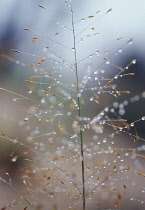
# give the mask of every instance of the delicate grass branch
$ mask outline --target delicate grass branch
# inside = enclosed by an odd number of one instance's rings
[[[80,95],[79,84],[78,71],[77,58],[76,41],[75,29],[74,24],[74,18],[72,6],[71,4],[72,23],[73,33],[73,39],[74,37],[73,43],[74,41],[74,48],[73,46],[74,53],[75,67],[76,79],[77,93],[78,109],[78,113],[80,119],[81,116],[81,107],[79,93]],[[83,187],[82,192],[83,206],[83,210],[85,210],[86,206],[86,202],[85,189],[85,177],[84,164],[84,160],[83,143],[83,134],[82,130],[81,121],[79,122],[80,124],[80,133],[81,149],[81,159],[82,169],[81,167],[82,171],[82,185]]]

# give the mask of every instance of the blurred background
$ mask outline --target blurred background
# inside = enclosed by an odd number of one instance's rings
[[[145,0],[134,0],[128,1],[124,0],[120,1],[110,0],[109,1],[103,0],[98,1],[94,0],[89,1],[85,0],[73,1],[74,17],[78,44],[78,57],[81,62],[87,55],[91,55],[97,50],[101,52],[103,57],[106,56],[110,62],[118,66],[125,67],[135,58],[138,62],[129,68],[129,72],[134,72],[136,76],[126,77],[117,81],[120,89],[131,91],[131,94],[124,95],[119,99],[121,104],[124,100],[128,102],[122,115],[130,123],[139,119],[145,115],[145,93],[145,24]],[[62,58],[69,63],[71,60],[72,52],[69,50],[62,50],[62,46],[56,45],[51,40],[57,40],[70,48],[73,48],[72,43],[69,38],[71,35],[68,29],[70,25],[70,11],[67,4],[63,1],[53,0],[48,1],[44,0],[33,1],[27,0],[23,1],[15,0],[6,0],[0,2],[0,56],[0,87],[13,92],[29,97],[29,85],[24,81],[34,74],[30,69],[29,64],[35,63],[34,58],[41,56],[47,53],[48,58],[52,57],[58,59]],[[13,97],[11,93],[6,91],[0,90],[0,130],[1,134],[10,136],[17,139],[17,136],[21,136],[22,129],[19,129],[18,124],[21,120],[25,118],[25,111],[31,104],[20,100],[17,104],[11,100]],[[0,147],[0,157],[2,161],[0,163],[0,172],[5,179],[9,176],[4,172],[8,170],[13,180],[24,159],[19,158],[13,172],[13,163],[10,154],[13,150],[12,146],[8,142]],[[84,76],[84,66],[86,71],[93,63],[92,69],[98,69],[103,61],[102,57],[97,59],[91,58],[85,60],[83,66],[80,65],[80,70],[79,74],[80,78]],[[137,123],[136,128],[139,136],[145,139],[145,123]],[[109,79],[115,70],[116,71],[114,67],[109,65],[104,64],[100,67],[106,70]],[[106,106],[110,105],[114,101],[114,98],[107,97],[102,103],[102,109]],[[42,97],[35,92],[33,99],[39,100]],[[26,55],[19,53],[12,52],[11,49],[17,50],[26,53]],[[137,143],[134,147],[142,146],[144,144],[142,141]],[[99,112],[94,109],[91,114],[96,116]],[[94,16],[91,26],[89,16]],[[105,55],[105,51],[109,51],[109,55]],[[35,37],[39,37],[39,41],[35,40]],[[68,73],[67,79],[71,79]],[[42,5],[45,9],[37,5]],[[33,31],[24,30],[26,28]],[[7,60],[5,55],[9,56]],[[21,140],[24,138],[22,134]],[[119,114],[119,107],[117,111]],[[20,154],[21,150],[17,153]]]
[[[74,22],[85,18],[85,21],[76,22],[75,28],[78,42],[82,39],[83,41],[78,44],[78,55],[80,61],[88,55],[93,53],[97,50],[101,52],[103,57],[108,56],[113,64],[123,67],[127,66],[133,59],[137,60],[137,64],[130,67],[128,72],[133,72],[136,76],[126,77],[118,81],[120,89],[131,91],[131,95],[125,95],[121,100],[135,101],[126,107],[127,111],[124,116],[126,118],[131,122],[136,120],[145,115],[144,106],[144,102],[140,101],[131,98],[143,92],[145,88],[145,71],[144,69],[145,61],[144,57],[145,53],[145,25],[144,21],[145,13],[145,2],[142,0],[139,3],[137,0],[127,1],[123,0],[119,2],[113,0],[105,1],[105,0],[97,2],[93,0],[90,2],[82,0],[78,3],[73,1],[74,15]],[[69,28],[70,12],[67,4],[63,1],[38,1],[36,2],[27,0],[23,1],[13,0],[6,0],[0,3],[0,7],[1,11],[0,16],[0,24],[1,28],[0,33],[0,50],[1,54],[5,54],[13,57],[15,62],[10,62],[1,57],[0,60],[0,81],[1,87],[11,90],[18,93],[27,93],[25,80],[34,74],[28,67],[30,63],[33,63],[33,55],[40,56],[44,55],[47,50],[47,45],[56,58],[62,57],[68,61],[71,61],[72,52],[66,49],[62,50],[62,46],[58,45],[54,46],[50,40],[46,40],[46,37],[56,40],[72,48],[72,43],[68,37],[69,35],[71,38],[70,31],[64,28],[64,25]],[[12,113],[11,120],[19,115],[17,111],[12,111],[13,106],[9,107],[8,103],[4,103],[4,98],[1,102],[1,106],[5,109],[1,115],[1,120],[7,124],[7,116],[11,125],[10,116],[6,110],[11,110]],[[91,68],[99,68],[103,61],[102,57],[99,59],[94,58],[91,60],[85,60],[85,64],[79,68],[80,78],[84,73],[84,65],[87,70],[92,61],[95,65]],[[100,67],[106,69],[108,77],[116,70],[112,67],[103,65]],[[18,53],[13,53],[10,49],[18,50],[32,55],[25,55]],[[91,25],[87,17],[95,14],[95,15]],[[140,124],[140,133],[144,134],[143,128]],[[103,51],[109,51],[109,55],[103,55]],[[38,41],[33,40],[32,37],[39,37]],[[26,31],[23,28],[28,28],[34,32]],[[86,30],[79,35],[80,31],[85,28]],[[5,93],[1,90],[1,94],[5,97]],[[41,5],[47,9],[44,9],[37,5]],[[51,57],[51,53],[48,52],[48,57]],[[111,8],[111,13],[107,13]],[[93,34],[97,34],[97,36],[92,36]],[[70,79],[69,73],[67,78]],[[54,35],[58,32],[58,36]],[[120,38],[120,40],[115,39]]]

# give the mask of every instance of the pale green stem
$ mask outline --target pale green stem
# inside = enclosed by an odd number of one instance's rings
[[[71,6],[72,22],[73,35],[74,41],[73,39],[74,46],[73,48],[74,52],[75,68],[76,78],[77,94],[77,95],[78,110],[79,120],[81,116],[81,107],[79,93],[80,93],[79,86],[78,70],[77,59],[76,41],[76,37],[75,33],[74,22],[73,10]],[[79,122],[80,124],[80,135],[81,151],[81,163],[82,179],[82,192],[83,206],[83,210],[85,210],[86,204],[85,187],[85,178],[84,163],[84,159],[83,142],[83,134],[81,126],[81,121]]]

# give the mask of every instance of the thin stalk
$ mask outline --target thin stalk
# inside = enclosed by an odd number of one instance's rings
[[[75,29],[74,24],[74,18],[72,6],[71,6],[72,22],[72,27],[73,35],[74,41],[73,39],[74,47],[73,45],[74,54],[75,68],[76,78],[77,94],[78,111],[79,119],[81,116],[81,108],[80,99],[78,95],[80,93],[79,86],[78,70],[77,59],[76,41]],[[84,159],[83,142],[83,133],[81,127],[81,121],[79,122],[80,124],[80,134],[81,150],[81,163],[82,179],[82,192],[83,206],[83,210],[85,210],[86,204],[85,187],[85,178],[84,163]]]

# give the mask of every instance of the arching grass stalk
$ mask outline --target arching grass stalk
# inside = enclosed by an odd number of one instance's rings
[[[81,118],[81,107],[79,93],[80,95],[79,83],[78,70],[77,57],[76,40],[75,30],[74,23],[74,17],[72,5],[71,6],[72,23],[73,39],[73,44],[74,58],[74,62],[76,78],[77,95],[78,111],[78,113],[79,119]],[[85,210],[86,205],[85,186],[85,177],[84,164],[84,160],[83,143],[83,135],[81,123],[81,121],[80,119],[79,121],[80,131],[79,130],[80,134],[80,138],[81,150],[81,165],[82,181],[82,194],[83,206],[83,210]]]

